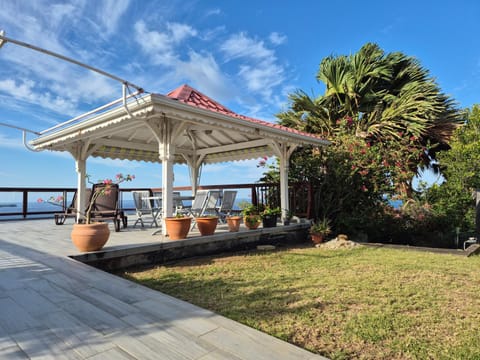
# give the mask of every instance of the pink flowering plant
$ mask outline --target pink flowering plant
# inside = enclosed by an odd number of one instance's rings
[[[85,223],[90,225],[91,221],[91,215],[95,202],[100,196],[105,195],[109,195],[112,190],[112,185],[134,180],[136,176],[130,174],[124,175],[120,173],[115,176],[115,179],[103,179],[99,180],[95,183],[90,180],[91,176],[87,174],[86,176],[89,183],[93,185],[98,184],[102,184],[105,186],[97,187],[95,191],[91,196],[85,214]]]
[[[44,202],[57,206],[62,206],[63,208],[64,198],[62,195],[53,196],[53,195],[47,199],[39,198],[37,199],[37,203],[46,203]]]
[[[105,185],[101,187],[97,187],[95,192],[91,196],[85,212],[85,223],[90,225],[91,221],[91,213],[96,200],[103,195],[109,195],[114,184],[119,184],[123,182],[135,180],[135,175],[127,174],[126,176],[120,173],[115,176],[115,179],[103,179],[93,182],[90,180],[91,176],[86,174],[87,181],[92,185],[99,184]],[[39,198],[37,200],[38,203],[48,203],[59,206],[64,206],[64,198],[61,194],[57,196],[52,196],[47,199]]]
[[[257,167],[266,167],[267,165],[268,158],[267,156],[263,156],[259,161],[257,165]]]

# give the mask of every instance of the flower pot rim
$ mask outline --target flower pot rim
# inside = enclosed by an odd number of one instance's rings
[[[319,232],[310,232],[311,235],[321,236],[326,237],[328,234],[323,233]]]
[[[108,227],[108,223],[107,222],[99,221],[101,222],[97,221],[96,222],[86,223],[74,223],[73,226],[96,226],[107,225]]]

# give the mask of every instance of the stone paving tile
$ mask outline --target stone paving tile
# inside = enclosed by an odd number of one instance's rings
[[[82,357],[70,346],[59,339],[53,332],[48,329],[31,329],[25,331],[13,334],[12,336],[23,352],[27,354],[29,358],[36,359],[82,359]]]
[[[88,358],[112,349],[117,346],[111,342],[100,333],[89,327],[76,318],[63,311],[56,311],[56,312],[44,314],[41,320],[57,337],[72,348],[83,358]]]
[[[204,360],[233,359],[323,359],[321,357],[198,307],[80,263],[66,257],[76,252],[69,238],[71,226],[56,226],[50,221],[5,222],[0,225],[0,359],[127,359],[200,359]],[[162,241],[162,237],[152,237],[151,232],[130,230],[112,234],[109,247],[130,246]]]
[[[0,348],[0,359],[19,360],[31,359],[19,348],[16,344],[9,347],[4,348]]]
[[[8,298],[0,298],[0,309],[1,313],[0,320],[0,326],[5,330],[7,334],[11,335],[20,332],[42,327],[42,323],[37,320],[30,315],[25,309],[16,303],[11,298],[7,297]]]

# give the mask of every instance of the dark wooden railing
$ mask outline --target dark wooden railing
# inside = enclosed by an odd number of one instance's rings
[[[0,211],[0,220],[16,218],[25,219],[36,217],[51,215],[64,211],[70,204],[76,188],[15,187],[0,187],[0,207],[9,207],[9,201],[4,202],[5,194],[13,193],[17,193],[15,204],[16,211]],[[250,193],[250,201],[256,205],[261,204],[265,205],[268,204],[272,207],[280,207],[280,193],[278,184],[255,183],[253,184],[232,184],[199,186],[199,189],[241,190],[246,188]],[[312,205],[312,200],[311,190],[308,184],[291,184],[289,190],[289,195],[290,207],[293,214],[303,217],[310,217]],[[48,197],[52,194],[60,195],[64,198],[58,205],[58,209],[54,210],[34,211],[29,208],[29,203],[36,203],[39,197],[45,200],[43,194]],[[127,211],[132,211],[135,209],[123,206],[126,193],[139,190],[149,190],[150,188],[120,188],[120,206]],[[174,191],[188,192],[192,190],[189,185],[188,186],[174,187]],[[152,188],[151,191],[162,191],[158,188]],[[20,207],[16,206],[20,202]]]
[[[74,188],[27,188],[19,187],[15,188],[7,187],[0,187],[0,199],[3,199],[5,193],[17,193],[21,194],[21,211],[16,211],[0,212],[0,217],[20,216],[23,218],[27,218],[28,215],[43,215],[52,214],[63,210],[70,204],[67,204],[68,198],[68,193],[74,193],[76,189]],[[60,206],[57,211],[29,211],[27,203],[37,201],[37,199],[32,199],[28,196],[32,193],[55,193],[63,195],[63,201],[59,204]],[[11,207],[7,203],[11,202],[4,203],[0,201],[0,206],[7,207]]]

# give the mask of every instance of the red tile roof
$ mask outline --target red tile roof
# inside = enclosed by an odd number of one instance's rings
[[[166,94],[168,97],[180,101],[186,104],[218,113],[245,120],[246,121],[296,134],[317,139],[322,139],[315,135],[300,131],[280,125],[238,114],[234,112],[197,90],[185,84]]]
[[[234,112],[193,88],[185,84],[167,94],[167,96],[171,98],[176,99],[190,105],[216,112],[224,114],[231,115],[235,114]]]

